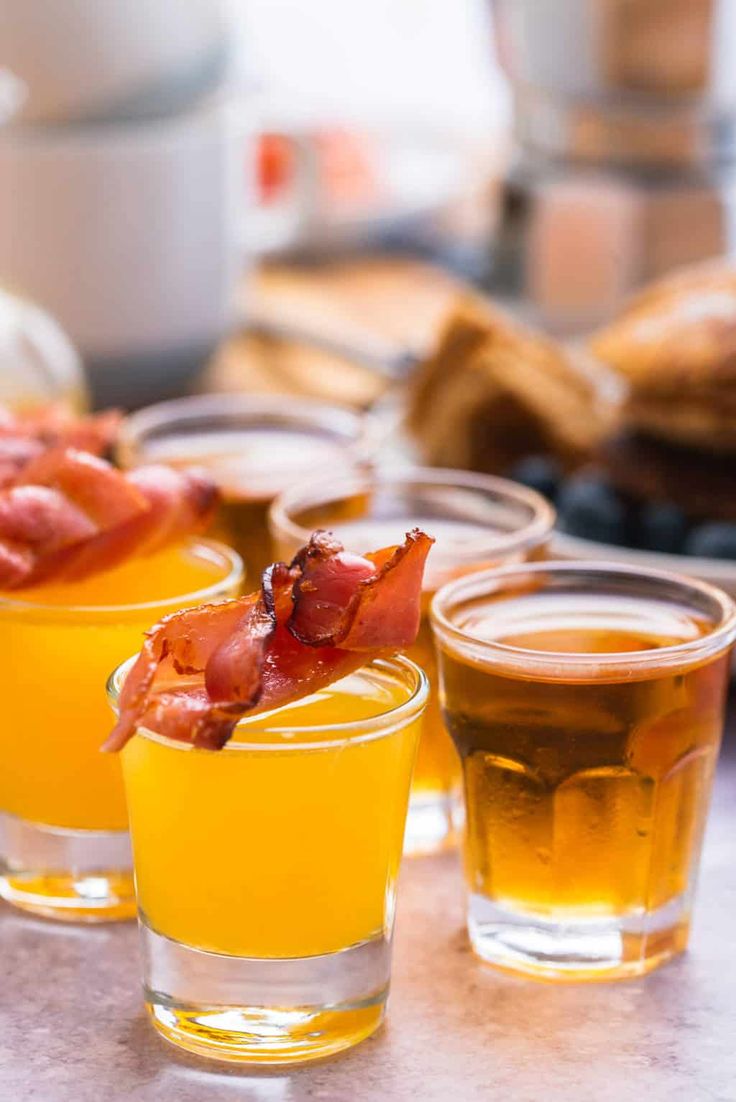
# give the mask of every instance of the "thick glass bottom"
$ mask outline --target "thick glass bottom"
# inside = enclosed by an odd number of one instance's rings
[[[390,942],[382,936],[338,952],[310,957],[283,959],[240,958],[189,947],[153,931],[141,916],[145,1001],[154,1026],[167,1041],[201,1056],[242,1063],[285,1064],[304,1062],[327,1057],[361,1042],[378,1028],[384,1017],[390,974]]]
[[[689,933],[689,905],[684,896],[674,899],[656,911],[611,917],[575,918],[566,914],[555,920],[535,914],[522,913],[503,908],[484,896],[472,893],[469,899],[468,931],[474,951],[485,962],[507,971],[555,981],[602,981],[639,976],[655,969],[686,949]]]
[[[27,822],[6,813],[0,813],[0,897],[17,907],[41,916],[69,922],[94,923],[127,920],[135,917],[135,898],[129,837],[125,831],[94,831],[72,830]]]
[[[403,851],[405,855],[416,856],[424,856],[436,853],[456,845],[458,841],[457,820],[457,801],[445,791],[419,791],[411,794],[407,818]]]

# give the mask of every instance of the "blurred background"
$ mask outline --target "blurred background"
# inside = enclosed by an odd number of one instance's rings
[[[369,414],[383,425],[382,464],[420,462],[508,475],[541,490],[556,503],[560,520],[559,554],[669,555],[661,563],[678,567],[681,553],[700,574],[736,589],[736,572],[721,563],[736,558],[736,271],[732,265],[736,207],[736,0],[374,0],[370,3],[309,0],[0,0],[0,401],[22,409],[57,399],[73,407],[139,407],[196,392],[317,398]]]
[[[189,389],[201,382],[203,369],[226,337],[251,329],[252,340],[220,348],[219,385],[258,387],[289,335],[320,336],[322,306],[335,266],[367,256],[429,259],[473,279],[485,273],[509,142],[509,95],[495,60],[490,14],[483,0],[381,0],[363,5],[317,0],[119,0],[101,5],[94,0],[0,0],[0,284],[51,312],[83,356],[96,403],[132,406]],[[365,337],[362,368],[391,367],[396,337],[423,335],[421,324],[396,318],[385,333],[352,331],[339,316],[326,319],[324,336],[340,351]],[[350,265],[345,282],[345,296],[364,297],[372,321],[393,295],[381,290],[392,270]],[[358,372],[354,386],[346,379],[345,398],[362,401],[373,385]],[[398,285],[412,278],[414,268],[397,266]],[[17,307],[4,321],[3,331],[20,324]],[[328,308],[338,316],[355,309],[347,302]],[[371,282],[378,280],[378,305],[371,308]],[[436,276],[427,274],[431,299]]]
[[[736,4],[729,0],[392,0],[350,5],[330,0],[139,0],[67,0],[0,0],[0,283],[51,313],[82,355],[96,404],[134,406],[196,387],[321,392],[357,405],[372,402],[387,381],[430,344],[450,294],[465,282],[484,288],[557,334],[577,333],[608,319],[634,287],[678,265],[729,250],[733,233]],[[1,337],[8,349],[25,324],[36,352],[17,353],[22,372],[38,357],[40,316],[5,300]],[[54,344],[69,371],[69,349]]]

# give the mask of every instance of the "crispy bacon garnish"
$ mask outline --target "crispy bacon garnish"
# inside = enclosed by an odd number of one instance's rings
[[[12,486],[0,490],[0,589],[13,589],[51,579],[70,581],[82,578],[117,565],[132,555],[147,554],[204,527],[211,517],[218,496],[214,485],[201,472],[155,467],[141,468],[129,473],[121,472],[99,457],[69,448],[56,448],[43,452],[29,461]]]
[[[289,629],[300,642],[313,646],[342,646],[353,651],[403,646],[407,623],[412,624],[415,616],[414,637],[419,627],[419,609],[414,600],[417,585],[421,586],[424,563],[411,553],[411,535],[404,545],[361,557],[333,547],[327,550],[318,533],[313,540],[318,546],[317,553],[307,553],[301,566],[301,576],[294,584],[294,608],[289,621]],[[391,609],[391,616],[385,623],[374,613],[376,601],[380,610]],[[392,637],[392,631],[396,633],[396,642]]]
[[[11,587],[21,584],[28,577],[32,570],[34,561],[32,551],[0,538],[0,577],[4,579],[6,586]]]
[[[412,645],[419,627],[422,574],[432,538],[415,529],[401,546],[362,557],[347,553],[338,541],[324,533],[315,533],[289,566],[279,562],[264,572],[261,590],[246,597],[172,614],[152,629],[120,692],[118,721],[103,749],[119,751],[140,726],[209,750],[223,748],[241,717],[277,708],[324,688],[377,656]]]
[[[139,537],[148,552],[175,541],[201,528],[203,520],[210,520],[219,499],[218,491],[215,484],[205,472],[195,468],[175,469],[162,465],[148,465],[133,470],[126,476],[129,483],[144,496],[149,508],[148,514],[140,520],[141,527]]]
[[[31,461],[50,449],[70,447],[96,455],[104,455],[111,447],[117,437],[122,415],[114,410],[92,415],[74,415],[62,407],[51,405],[37,411],[15,414],[0,405],[0,488],[15,482]]]
[[[45,452],[27,466],[17,484],[29,486],[43,486],[54,489],[86,513],[99,530],[112,528],[132,519],[147,507],[145,498],[123,473],[102,459],[89,453],[72,449],[53,449]]]

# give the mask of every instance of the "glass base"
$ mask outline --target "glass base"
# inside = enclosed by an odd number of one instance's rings
[[[305,958],[277,959],[243,958],[192,948],[154,932],[141,916],[142,947],[144,962],[144,992],[147,1008],[156,1029],[167,1041],[198,1055],[226,1061],[275,1065],[304,1062],[327,1057],[361,1042],[378,1028],[384,1017],[390,974],[390,942],[382,937],[334,953]]]
[[[457,824],[457,801],[445,792],[421,792],[411,794],[407,818],[403,851],[406,856],[425,856],[440,852],[457,844],[458,837]]]
[[[127,920],[135,917],[135,898],[129,837],[125,831],[88,831],[59,828],[27,822],[6,813],[0,813],[0,897],[15,906],[38,915],[64,921],[90,923]]]
[[[473,949],[483,961],[506,971],[557,981],[599,981],[640,976],[654,969],[686,949],[689,932],[689,909],[685,897],[678,897],[659,909],[650,913],[585,919],[560,918],[556,921],[534,914],[526,914],[502,908],[484,896],[474,894],[469,897],[468,931]]]

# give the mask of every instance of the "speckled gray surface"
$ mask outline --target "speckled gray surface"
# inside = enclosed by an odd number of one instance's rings
[[[644,980],[605,985],[557,987],[502,977],[478,964],[468,951],[462,928],[462,898],[458,871],[454,857],[419,860],[404,865],[389,1023],[380,1034],[333,1062],[289,1071],[257,1072],[234,1070],[181,1055],[154,1036],[143,1016],[139,997],[136,931],[131,925],[89,930],[59,927],[0,909],[0,1101],[8,1102],[406,1102],[736,1102],[736,724],[732,721],[718,776],[714,810],[707,838],[694,936],[689,954]]]

